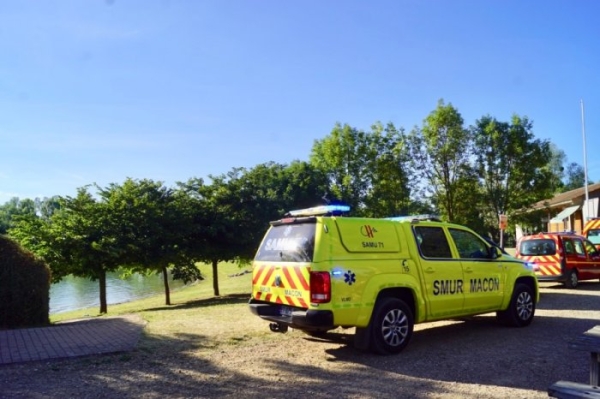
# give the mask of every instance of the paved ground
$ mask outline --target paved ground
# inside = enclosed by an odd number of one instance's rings
[[[0,330],[0,364],[5,364],[83,356],[95,354],[130,351],[135,348],[145,323],[139,315],[126,315],[124,316],[77,320],[56,324],[50,327],[9,330]]]

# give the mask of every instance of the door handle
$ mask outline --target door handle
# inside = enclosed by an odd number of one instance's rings
[[[435,269],[431,267],[429,267],[425,269],[425,272],[428,273],[434,273],[435,271]]]

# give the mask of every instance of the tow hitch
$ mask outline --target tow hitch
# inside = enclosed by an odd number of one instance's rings
[[[272,332],[281,333],[286,333],[288,330],[288,326],[284,324],[280,323],[271,323],[270,322],[269,327]]]

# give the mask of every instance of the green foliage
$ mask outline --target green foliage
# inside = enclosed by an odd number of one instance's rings
[[[49,325],[49,306],[50,270],[46,264],[31,253],[22,249],[17,243],[0,234],[0,328],[10,328]]]
[[[152,271],[163,274],[164,279],[166,304],[170,305],[170,292],[167,275],[169,267],[176,266],[175,278],[180,278],[187,282],[201,279],[200,271],[196,267],[194,261],[185,250],[185,243],[192,228],[192,220],[179,207],[184,205],[174,191],[164,186],[162,182],[157,182],[147,179],[139,180],[127,179],[122,185],[112,184],[106,189],[98,188],[105,214],[104,222],[119,253],[119,265],[130,268],[134,272],[146,273]]]
[[[30,218],[38,216],[47,219],[59,206],[58,201],[58,197],[46,198],[42,199],[36,198],[35,200],[27,199],[20,199],[14,196],[11,200],[0,206],[0,234],[6,234],[11,227],[20,220],[24,218]]]
[[[185,183],[180,183],[179,188],[182,193],[187,193],[187,203],[182,206],[193,220],[194,228],[186,246],[186,250],[192,259],[213,265],[213,287],[215,295],[219,295],[217,266],[219,262],[235,262],[241,265],[249,262],[254,256],[256,250],[271,220],[279,219],[285,211],[301,206],[314,206],[326,190],[326,176],[309,164],[297,161],[288,166],[271,162],[258,165],[252,169],[236,168],[224,175],[210,177],[212,181],[208,186],[201,179],[192,179]]]
[[[410,136],[412,159],[415,169],[420,172],[420,176],[424,183],[423,193],[432,195],[433,202],[440,210],[445,219],[451,221],[460,221],[466,218],[459,208],[465,196],[469,196],[474,191],[471,167],[469,162],[471,154],[471,136],[468,130],[464,128],[463,118],[455,107],[450,104],[446,105],[443,100],[439,100],[437,108],[426,117],[421,128],[413,131]]]
[[[336,124],[330,134],[322,140],[315,141],[310,158],[310,163],[327,175],[329,182],[329,191],[333,197],[343,200],[351,206],[355,215],[381,217],[402,214],[411,207],[410,188],[413,177],[409,162],[410,157],[405,135],[402,129],[398,130],[391,123],[386,126],[376,122],[369,133],[346,125]]]
[[[565,172],[566,155],[564,151],[560,149],[553,143],[549,143],[550,158],[545,168],[548,170],[552,177],[550,183],[552,192],[563,192]]]
[[[493,226],[498,224],[498,214],[503,213],[509,215],[509,220],[517,213],[522,213],[523,209],[538,201],[553,196],[553,182],[556,178],[552,171],[551,162],[553,158],[549,142],[535,139],[532,130],[533,124],[528,118],[514,115],[511,122],[500,122],[488,115],[478,120],[472,129],[474,138],[477,173],[483,184],[484,214],[488,225]]]
[[[52,269],[55,281],[69,274],[90,279],[99,283],[100,307],[100,313],[105,313],[107,308],[106,293],[106,272],[117,270],[127,248],[121,247],[115,232],[115,224],[109,224],[111,216],[104,205],[100,203],[88,192],[88,187],[78,189],[77,197],[58,198],[59,205],[49,218],[33,217],[26,219],[22,219],[8,232],[24,246],[43,258]]]
[[[0,207],[0,234],[6,234],[8,230],[18,217],[35,216],[35,203],[30,199],[20,199],[14,196],[13,198]]]
[[[363,155],[368,152],[367,134],[346,124],[341,126],[338,122],[328,136],[323,139],[314,142],[310,158],[311,164],[326,173],[329,179],[331,193],[335,198],[344,200],[358,213],[363,206],[362,199],[368,187],[367,166]]]
[[[559,191],[561,192],[565,192],[586,186],[585,180],[585,172],[584,168],[580,165],[576,163],[572,162],[567,165],[566,172],[566,180],[562,186]],[[587,185],[594,183],[588,179]]]
[[[499,212],[508,213],[510,221],[517,221],[525,208],[538,200],[551,197],[557,190],[582,186],[582,167],[570,163],[563,185],[565,155],[548,142],[535,139],[531,120],[516,115],[508,122],[501,122],[490,116],[481,117],[470,129],[465,129],[463,118],[456,108],[440,99],[434,110],[409,135],[392,124],[375,123],[368,132],[337,123],[328,136],[314,142],[309,162],[295,161],[288,165],[269,162],[250,168],[234,168],[224,175],[209,176],[210,184],[195,177],[171,190],[160,182],[128,179],[122,184],[112,184],[105,188],[98,187],[98,197],[90,194],[87,187],[80,188],[76,197],[55,197],[32,201],[15,198],[0,207],[0,233],[6,231],[23,246],[45,260],[52,269],[53,282],[69,274],[100,281],[101,313],[106,311],[105,274],[123,266],[130,273],[173,273],[174,277],[189,281],[203,278],[195,262],[212,264],[214,295],[219,295],[217,266],[221,262],[249,263],[271,221],[280,218],[286,211],[319,205],[323,196],[344,200],[352,206],[354,215],[376,217],[423,213],[440,213],[445,220],[466,225],[483,234],[497,230]],[[165,277],[165,301],[169,304],[169,286]]]

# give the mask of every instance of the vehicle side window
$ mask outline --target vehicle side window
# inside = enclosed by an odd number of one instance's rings
[[[584,240],[584,243],[586,251],[589,254],[596,254],[597,251],[595,246],[590,241],[586,240]]]
[[[576,253],[579,255],[585,255],[583,244],[580,240],[574,240],[574,244]]]
[[[441,227],[432,227],[418,226],[414,228],[414,233],[418,243],[420,251],[423,257],[430,258],[452,258],[451,250],[443,230]]]
[[[573,244],[571,240],[569,239],[565,239],[564,242],[564,246],[566,254],[572,255],[576,253],[575,252]]]
[[[489,248],[484,242],[475,235],[467,231],[456,229],[449,229],[450,235],[451,235],[458,250],[460,258],[474,258],[485,259],[489,258]]]

